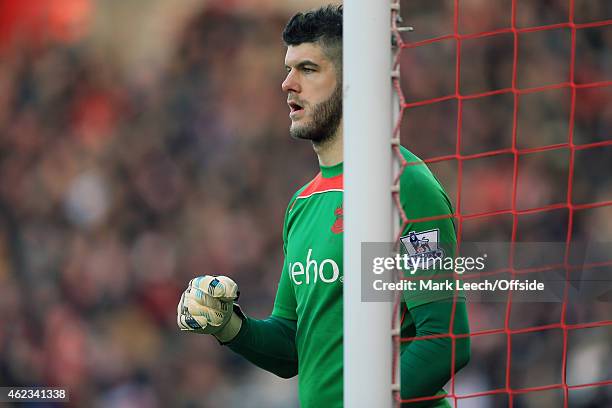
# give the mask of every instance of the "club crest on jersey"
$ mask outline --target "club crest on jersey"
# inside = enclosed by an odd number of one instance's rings
[[[335,234],[339,234],[343,232],[343,207],[341,206],[334,211],[334,214],[336,218],[334,223],[331,228],[331,231]]]
[[[412,231],[407,235],[400,238],[402,244],[410,257],[420,257],[426,259],[442,258],[445,254],[439,245],[439,229],[427,230],[429,231],[418,232]]]

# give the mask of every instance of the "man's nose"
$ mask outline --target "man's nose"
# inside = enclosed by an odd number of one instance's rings
[[[298,93],[301,91],[299,83],[296,78],[293,70],[287,74],[287,75],[281,86],[283,91],[286,92],[294,92]]]

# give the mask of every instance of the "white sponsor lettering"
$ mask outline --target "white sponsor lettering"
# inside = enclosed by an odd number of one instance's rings
[[[304,275],[304,271],[303,266],[301,263],[297,262],[298,263],[290,264],[290,268],[291,274],[292,279],[296,285],[300,285],[304,282],[298,281],[297,277],[301,275]]]
[[[319,263],[315,259],[311,259],[313,250],[309,248],[307,255],[305,267],[303,262],[291,262],[289,265],[289,270],[291,278],[296,285],[308,284],[315,283],[320,280],[324,283],[333,283],[339,279],[340,271],[338,264],[333,259],[325,259]]]

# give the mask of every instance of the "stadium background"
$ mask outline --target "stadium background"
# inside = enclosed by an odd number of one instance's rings
[[[282,219],[289,196],[314,175],[318,168],[309,144],[289,140],[287,110],[280,87],[284,72],[280,32],[291,13],[323,2],[229,1],[219,2],[181,1],[0,0],[0,385],[61,385],[69,388],[74,405],[132,407],[197,406],[296,407],[295,381],[283,381],[249,365],[205,336],[181,335],[175,327],[175,306],[187,280],[202,273],[231,275],[243,290],[241,303],[248,314],[261,318],[270,313],[280,269]],[[454,45],[441,42],[402,52],[402,82],[407,102],[439,97],[454,92]],[[518,114],[517,143],[531,147],[568,141],[569,89],[554,89],[525,96]],[[407,109],[402,127],[402,142],[425,159],[454,153],[456,145],[456,100]],[[508,209],[512,193],[512,155],[473,160],[463,169],[463,214]],[[513,388],[559,383],[562,350],[559,329],[517,335],[512,348]],[[507,147],[512,133],[512,95],[495,95],[465,103],[462,152],[468,154]],[[511,34],[465,42],[461,86],[470,94],[507,86],[513,55]],[[541,153],[520,163],[517,208],[533,208],[566,200],[568,150]],[[535,87],[566,80],[570,60],[566,29],[530,34],[519,56],[521,87]],[[568,381],[578,384],[612,379],[610,325],[571,332],[568,353]],[[481,392],[505,386],[506,337],[496,335],[473,338],[472,362],[457,378],[457,393]],[[573,199],[577,204],[612,200],[612,148],[608,145],[576,153]],[[574,138],[580,144],[610,139],[612,124],[612,86],[576,91]],[[576,79],[585,82],[611,80],[612,29],[608,26],[580,31],[577,37]],[[402,1],[404,20],[417,28],[410,42],[452,33],[453,1]],[[510,1],[460,1],[461,32],[471,33],[510,26]],[[519,240],[566,240],[567,210],[561,209],[525,217]],[[568,1],[518,2],[517,20],[522,27],[567,21]],[[602,206],[576,215],[575,237],[612,240],[612,206]],[[508,239],[511,216],[466,221],[463,232],[472,239]],[[603,407],[612,405],[612,385],[571,391],[571,407]],[[471,306],[472,330],[503,327],[504,303]],[[531,305],[520,313],[520,324],[526,328],[558,320],[560,305]],[[576,18],[582,22],[612,19],[610,2],[575,0]],[[595,302],[577,307],[571,314],[576,322],[609,320],[610,303]],[[560,389],[526,394],[515,400],[515,407],[558,406]],[[430,165],[454,200],[457,189],[457,162],[447,160]],[[499,395],[463,400],[460,407],[504,407]]]

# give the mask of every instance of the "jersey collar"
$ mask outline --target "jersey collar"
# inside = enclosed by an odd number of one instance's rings
[[[332,166],[324,166],[320,165],[321,173],[322,177],[325,178],[332,178],[337,176],[343,173],[343,162],[340,163]]]

